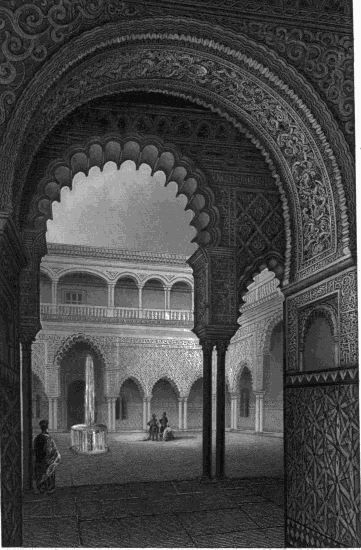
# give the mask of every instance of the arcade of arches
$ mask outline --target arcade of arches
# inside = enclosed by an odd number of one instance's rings
[[[292,546],[359,546],[360,502],[354,142],[352,16],[351,1],[281,0],[193,1],[192,6],[179,0],[116,2],[14,2],[0,9],[3,27],[0,90],[0,258],[0,392],[2,545],[22,545],[22,488],[28,486],[31,473],[32,417],[48,412],[53,429],[65,429],[83,413],[77,405],[83,390],[83,374],[75,359],[90,351],[95,361],[98,417],[107,421],[111,430],[126,429],[145,420],[149,398],[159,407],[164,402],[182,427],[199,425],[202,413],[203,476],[212,476],[212,417],[215,409],[216,478],[224,477],[225,428],[273,431],[284,419],[286,544]],[[191,280],[179,278],[174,286],[156,276],[141,281],[129,270],[121,281],[111,270],[61,272],[39,270],[47,251],[45,232],[54,201],[60,201],[63,188],[71,188],[74,176],[111,163],[117,168],[127,161],[162,174],[165,185],[176,185],[191,212],[197,249],[187,261]],[[134,338],[134,326],[142,326],[144,348],[151,356],[152,337],[146,334],[167,322],[168,341],[175,329],[184,329],[182,353],[198,355],[198,370],[190,384],[169,370],[155,371],[149,379],[140,372],[124,372],[127,338]],[[94,333],[94,319],[105,314],[109,324],[131,327],[122,339]],[[70,315],[71,334],[56,335],[57,318]],[[77,328],[85,306],[89,322],[81,332]],[[84,305],[82,292],[85,282],[94,301]],[[169,354],[169,347],[162,341],[156,350]],[[194,302],[194,319],[188,307]],[[211,394],[216,386],[216,404]]]

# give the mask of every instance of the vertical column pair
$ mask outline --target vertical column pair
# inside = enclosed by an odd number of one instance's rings
[[[203,477],[208,478],[212,478],[212,352],[215,344],[217,353],[217,398],[216,421],[216,478],[223,478],[225,473],[225,360],[228,341],[223,341],[213,342],[209,340],[201,341],[203,353],[203,458]]]

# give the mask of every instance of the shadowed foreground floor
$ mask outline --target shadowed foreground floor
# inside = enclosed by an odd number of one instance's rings
[[[283,484],[281,479],[254,478],[250,479],[232,479],[216,482],[203,482],[198,480],[129,483],[121,485],[94,485],[71,487],[60,487],[53,496],[37,496],[30,493],[24,495],[24,547],[81,547],[280,547],[284,546]]]

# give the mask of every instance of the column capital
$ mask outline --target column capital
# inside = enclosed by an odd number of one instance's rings
[[[263,397],[265,393],[265,390],[254,390],[254,393],[256,397]]]
[[[222,339],[216,341],[216,346],[217,352],[224,353],[226,352],[230,341],[230,339]]]
[[[206,352],[210,353],[212,352],[215,345],[215,343],[213,340],[206,338],[202,339],[200,339],[200,344],[202,348],[203,352],[208,353]]]

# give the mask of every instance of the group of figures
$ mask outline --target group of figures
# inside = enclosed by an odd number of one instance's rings
[[[159,440],[168,441],[174,439],[174,434],[168,423],[168,419],[164,411],[163,414],[159,421],[158,420],[155,413],[152,414],[152,418],[148,423],[149,429],[149,433],[148,440]]]

